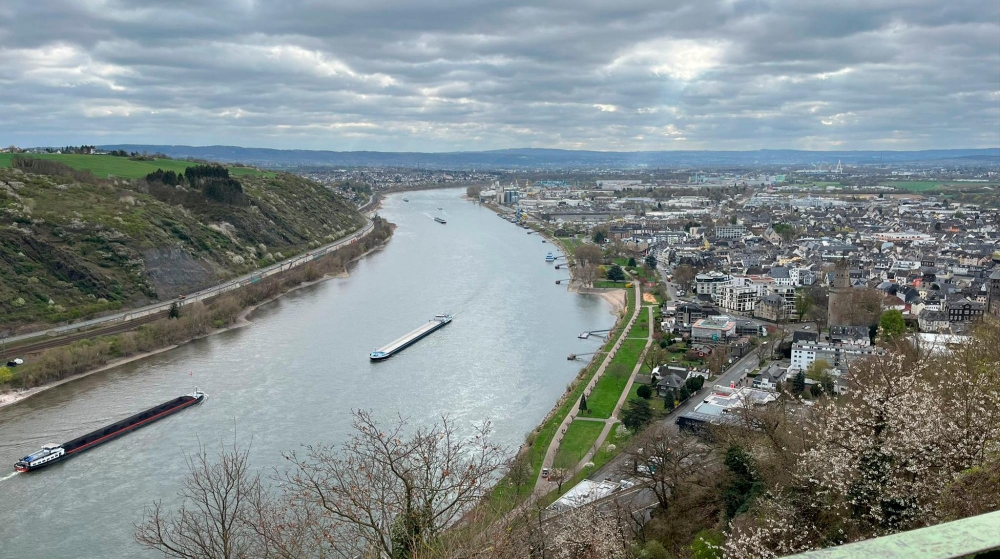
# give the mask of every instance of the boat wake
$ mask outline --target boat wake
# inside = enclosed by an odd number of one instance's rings
[[[2,482],[12,478],[13,477],[19,474],[20,472],[15,471],[10,474],[2,478],[0,478],[0,482]]]

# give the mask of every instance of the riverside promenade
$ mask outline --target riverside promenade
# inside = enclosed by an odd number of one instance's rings
[[[535,485],[535,496],[543,495],[555,488],[555,484],[543,479],[541,472],[547,468],[551,468],[565,432],[569,425],[576,419],[579,412],[580,399],[578,397],[570,411],[559,426],[546,451]],[[634,298],[634,307],[623,328],[622,333],[604,359],[584,390],[583,395],[591,392],[617,353],[644,307],[641,304],[641,297],[640,282],[633,280]],[[628,394],[632,384],[632,379],[630,379],[617,404],[614,411],[608,419],[592,419],[596,421],[605,421],[605,426],[594,448],[599,448],[600,444],[605,440],[613,424],[617,421],[616,416]],[[571,476],[583,465],[579,465],[571,472],[567,472],[567,477]],[[641,357],[636,366],[636,372],[642,361]],[[651,336],[647,340],[646,349],[649,345]],[[653,332],[650,327],[650,336]],[[650,307],[648,312],[652,312]]]

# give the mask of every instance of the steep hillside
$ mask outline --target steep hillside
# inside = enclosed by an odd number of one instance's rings
[[[362,225],[365,219],[347,202],[319,184],[291,175],[234,177],[243,191],[236,199],[220,202],[196,186],[170,186],[143,180],[106,179],[42,168],[43,175],[0,167],[0,329],[13,333],[34,325],[64,321],[174,297],[254,269],[344,236]]]

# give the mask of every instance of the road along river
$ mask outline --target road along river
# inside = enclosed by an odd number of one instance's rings
[[[173,506],[186,468],[185,457],[203,444],[215,451],[221,443],[252,443],[252,461],[260,468],[283,467],[281,453],[311,443],[338,443],[349,433],[351,408],[366,408],[388,421],[398,413],[425,423],[446,412],[461,424],[491,418],[500,441],[515,448],[548,411],[583,364],[566,360],[567,354],[594,351],[601,341],[576,339],[580,331],[610,328],[614,321],[609,305],[598,297],[572,294],[554,281],[567,276],[543,261],[553,246],[498,217],[491,211],[462,199],[464,188],[415,192],[388,197],[379,213],[399,226],[387,247],[353,265],[350,278],[334,279],[298,290],[256,310],[251,325],[189,343],[177,349],[52,388],[0,411],[0,557],[157,557],[132,542],[133,524],[141,520],[143,508],[158,498]],[[36,472],[8,476],[15,460],[49,442],[61,442],[192,390],[196,385],[209,394],[207,402],[68,460]],[[384,362],[371,363],[367,354],[442,312],[455,313],[454,322]]]

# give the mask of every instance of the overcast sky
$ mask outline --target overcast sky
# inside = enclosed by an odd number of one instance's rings
[[[1000,3],[996,0],[710,0],[680,1],[562,0],[539,7],[512,1],[429,0],[212,0],[5,0],[0,3],[0,143],[26,146],[95,143],[179,144],[347,150],[440,151],[530,147],[613,150],[798,148],[802,149],[914,149],[1000,146]]]

